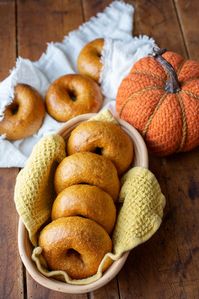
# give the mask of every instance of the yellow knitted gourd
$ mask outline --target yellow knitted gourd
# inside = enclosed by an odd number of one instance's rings
[[[57,166],[66,155],[65,150],[65,143],[63,138],[58,135],[51,135],[40,140],[40,141],[34,148],[30,157],[27,161],[26,166],[20,172],[17,177],[15,188],[14,198],[17,211],[22,219],[25,226],[28,231],[30,239],[33,245],[37,245],[37,239],[36,235],[40,227],[49,219],[51,211],[52,201],[54,200],[55,196],[53,184],[54,172]]]

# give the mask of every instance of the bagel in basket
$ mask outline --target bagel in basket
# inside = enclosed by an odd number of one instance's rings
[[[112,162],[108,159],[102,156],[98,155],[94,153],[86,152],[81,153],[76,153],[63,159],[61,163],[58,166],[55,173],[54,182],[56,192],[59,193],[68,187],[77,184],[87,184],[96,186],[100,188],[107,193],[112,197],[114,201],[117,199],[119,192],[120,184],[116,169]]]
[[[103,227],[107,232],[107,233],[111,233],[115,223],[116,217],[116,209],[113,200],[110,195],[99,188],[95,186],[85,185],[80,184],[71,186],[65,189],[60,193],[58,195],[53,204],[51,215],[52,220],[63,217],[76,216],[81,216],[93,220]]]
[[[67,151],[69,155],[73,154],[76,152],[94,152],[100,154],[105,157],[111,160],[117,169],[119,175],[127,171],[131,164],[133,159],[133,144],[131,139],[123,129],[118,125],[110,122],[104,121],[95,121],[91,121],[83,122],[79,125],[72,131],[67,144]]]
[[[98,224],[94,221],[89,219],[76,216],[70,217],[63,217],[53,221],[42,230],[39,237],[39,245],[42,249],[42,254],[51,270],[61,270],[65,271],[74,279],[80,279],[88,277],[96,273],[100,263],[105,254],[112,251],[112,242],[107,232]],[[108,261],[103,269],[104,272],[109,265]]]

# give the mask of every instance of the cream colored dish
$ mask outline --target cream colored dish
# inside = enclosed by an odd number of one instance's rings
[[[19,220],[18,235],[18,242],[19,252],[22,260],[27,270],[34,280],[47,288],[57,291],[65,293],[77,294],[90,292],[99,288],[106,284],[116,276],[123,266],[130,252],[127,252],[118,260],[113,263],[103,275],[101,278],[94,282],[87,285],[74,285],[59,281],[51,278],[47,278],[38,271],[35,264],[31,258],[32,250],[32,246],[29,240],[27,231],[21,220]],[[133,165],[148,168],[148,154],[146,146],[141,136],[136,129],[123,120],[117,119],[120,125],[127,133],[131,137],[133,141],[134,147],[134,160]],[[82,122],[87,120],[97,114],[94,113],[87,114],[81,115],[70,120],[66,123],[63,126],[58,132],[61,136],[67,139],[70,133],[76,126]]]

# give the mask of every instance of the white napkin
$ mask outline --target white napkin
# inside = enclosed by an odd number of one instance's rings
[[[101,37],[105,38],[105,43],[102,56],[103,67],[100,80],[102,91],[105,97],[104,106],[110,108],[115,114],[115,100],[118,87],[121,81],[127,75],[134,62],[152,52],[155,42],[146,36],[132,38],[133,21],[134,7],[121,1],[115,1],[101,13],[94,17],[64,38],[63,43],[52,43],[48,44],[47,50],[38,61],[34,62],[20,57],[17,59],[16,66],[12,71],[9,77],[0,83],[0,117],[3,118],[3,112],[6,106],[12,101],[14,86],[18,83],[25,83],[34,87],[44,96],[50,83],[62,75],[77,72],[76,63],[80,51],[85,44],[94,39]],[[30,137],[12,142],[5,139],[5,136],[0,136],[0,167],[23,167],[35,144],[43,136],[57,131],[63,124],[55,120],[46,113],[43,125],[36,134]]]

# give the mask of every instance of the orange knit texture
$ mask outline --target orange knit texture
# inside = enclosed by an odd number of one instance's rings
[[[116,108],[119,116],[137,128],[144,138],[150,151],[158,155],[163,156],[171,154],[175,152],[183,151],[188,151],[199,145],[199,63],[195,61],[185,60],[178,54],[171,52],[166,52],[163,56],[173,67],[177,74],[181,89],[178,93],[170,93],[164,90],[167,78],[167,74],[159,62],[153,57],[146,57],[139,60],[133,67],[129,74],[122,82],[118,90],[116,102]]]

